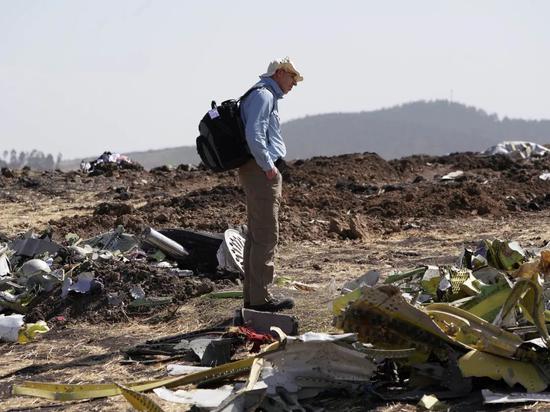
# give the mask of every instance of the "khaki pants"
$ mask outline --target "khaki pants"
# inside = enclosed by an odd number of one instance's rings
[[[269,180],[253,158],[245,164],[239,168],[239,176],[241,184],[246,195],[248,227],[248,233],[246,238],[244,254],[244,283],[243,292],[245,305],[261,305],[265,303],[268,296],[267,286],[273,281],[274,273],[274,259],[275,251],[278,241],[279,226],[278,221],[278,215],[282,193],[282,177],[279,172],[275,178]]]

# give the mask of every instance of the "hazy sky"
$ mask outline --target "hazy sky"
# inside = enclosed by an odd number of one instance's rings
[[[213,99],[219,101],[238,96],[254,83],[272,58],[289,55],[306,79],[279,104],[282,121],[319,113],[368,111],[420,99],[452,99],[502,116],[550,120],[550,0],[401,0],[314,1],[284,0],[273,1],[95,0],[0,0],[0,153],[7,149],[26,150],[36,149],[68,158],[98,155],[105,150],[123,152],[194,144],[198,122]]]

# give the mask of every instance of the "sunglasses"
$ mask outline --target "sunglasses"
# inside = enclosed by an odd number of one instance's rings
[[[285,70],[284,69],[285,73],[286,73],[292,77],[295,82],[297,81],[297,75],[296,73]]]

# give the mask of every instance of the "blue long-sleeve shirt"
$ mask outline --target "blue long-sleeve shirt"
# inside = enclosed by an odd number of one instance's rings
[[[253,156],[257,163],[264,171],[268,171],[272,169],[276,160],[286,155],[286,147],[281,134],[278,110],[278,100],[283,97],[283,93],[277,82],[270,78],[262,78],[255,86],[263,85],[265,87],[251,92],[241,103],[240,110],[245,129],[245,134],[248,145]]]

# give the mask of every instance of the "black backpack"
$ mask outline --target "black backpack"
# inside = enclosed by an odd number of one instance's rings
[[[196,140],[196,147],[203,164],[209,169],[215,172],[221,172],[233,169],[239,167],[248,161],[252,157],[246,139],[244,131],[244,125],[240,113],[240,102],[245,99],[252,91],[266,87],[262,85],[253,87],[237,100],[228,100],[221,103],[218,107],[213,100],[211,104],[212,109],[208,111],[199,123],[199,135]]]

